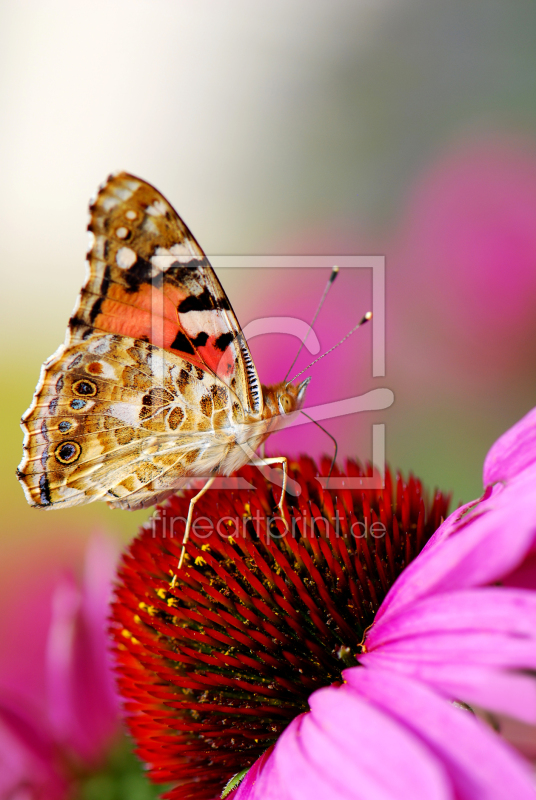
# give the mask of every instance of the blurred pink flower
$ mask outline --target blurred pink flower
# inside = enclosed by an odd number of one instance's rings
[[[18,684],[14,672],[0,670],[0,798],[40,798],[52,800],[66,796],[72,770],[89,770],[101,764],[118,729],[118,704],[108,658],[106,623],[108,604],[117,553],[110,541],[99,535],[90,540],[86,552],[83,577],[79,585],[71,575],[57,580],[51,596],[51,615],[47,623],[46,647],[36,668],[45,675],[45,692],[28,691],[23,674]],[[39,622],[43,622],[42,606],[50,597],[37,592],[33,599]],[[26,637],[31,647],[31,634],[26,626]]]
[[[476,377],[491,372],[496,381],[498,369],[506,372],[522,365],[536,335],[536,151],[533,144],[511,136],[462,144],[436,162],[412,191],[398,237],[388,248],[388,265],[397,290],[391,294],[399,307],[397,317],[413,323],[417,342],[429,341],[428,359],[441,364],[441,372],[450,375],[455,364],[472,367]]]
[[[366,635],[358,666],[344,670],[345,684],[320,689],[309,697],[310,711],[294,719],[279,738],[272,753],[259,759],[230,797],[234,800],[305,800],[315,796],[337,800],[420,797],[441,800],[534,798],[533,776],[523,759],[481,720],[447,701],[459,701],[530,723],[536,724],[536,682],[531,674],[536,668],[536,446],[536,408],[493,445],[484,464],[485,495],[451,514],[391,588]]]
[[[22,708],[20,703],[14,704],[8,697],[0,696],[0,799],[5,800],[61,800],[66,794],[67,784],[62,774],[54,745],[47,733],[42,730],[41,721],[35,719],[33,714]]]

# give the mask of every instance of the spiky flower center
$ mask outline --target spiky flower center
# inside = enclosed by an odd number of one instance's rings
[[[293,718],[308,710],[308,698],[315,689],[340,682],[343,668],[357,664],[364,634],[393,581],[419,552],[446,515],[449,499],[438,492],[428,501],[418,479],[386,476],[384,490],[359,489],[359,483],[366,473],[355,462],[349,462],[345,482],[357,488],[323,489],[316,479],[318,467],[306,458],[293,466],[292,476],[301,486],[301,495],[288,498],[288,529],[273,513],[277,494],[256,469],[247,466],[239,474],[256,488],[248,491],[211,491],[199,503],[184,566],[175,580],[190,496],[172,498],[142,530],[122,562],[113,614],[113,632],[117,645],[117,669],[130,727],[141,758],[149,764],[153,780],[176,784],[168,797],[201,800],[219,795],[228,778],[252,764],[277,738]]]

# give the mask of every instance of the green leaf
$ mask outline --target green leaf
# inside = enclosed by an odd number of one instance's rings
[[[249,770],[249,767],[240,772],[236,773],[228,782],[225,786],[221,794],[221,800],[225,800],[225,799],[241,782]]]

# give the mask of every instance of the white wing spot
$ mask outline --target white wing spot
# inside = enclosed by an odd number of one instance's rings
[[[115,230],[115,232],[117,237],[121,239],[123,239],[127,237],[129,233],[129,231],[126,227],[122,226]]]
[[[115,193],[118,198],[123,202],[129,200],[130,198],[138,188],[139,184],[135,183],[131,181],[125,181],[124,186],[116,185],[114,188]]]
[[[153,216],[164,216],[166,212],[166,206],[161,200],[157,200],[146,208],[146,213]]]
[[[108,336],[100,337],[96,342],[91,342],[88,346],[88,351],[98,355],[102,355],[109,352],[111,346],[112,340],[112,336]]]
[[[181,326],[189,336],[195,337],[201,330],[212,336],[218,337],[222,333],[228,332],[224,321],[218,309],[206,311],[191,311],[184,313],[178,315]]]
[[[111,415],[132,426],[139,426],[139,415],[141,408],[141,401],[139,404],[122,402],[111,403],[107,412]]]
[[[132,210],[128,210],[125,215],[127,219],[132,220],[134,220],[137,216],[137,215],[136,211]]]
[[[169,250],[162,247],[157,248],[154,256],[151,257],[151,263],[155,272],[165,272],[169,269],[171,265],[177,263],[186,264],[198,257],[190,255],[184,246],[180,244],[174,244]]]
[[[188,256],[183,260],[188,261],[193,258],[190,254],[191,251],[183,244],[178,243],[171,246],[169,251],[171,255],[178,256]]]
[[[119,202],[117,198],[112,195],[105,196],[101,197],[99,202],[103,210],[107,213],[117,206]]]
[[[135,252],[131,249],[127,247],[123,247],[118,250],[116,257],[116,262],[118,266],[122,269],[128,269],[137,261],[137,256]]]
[[[143,228],[144,232],[154,234],[159,234],[159,229],[157,225],[154,220],[149,216],[144,219]]]

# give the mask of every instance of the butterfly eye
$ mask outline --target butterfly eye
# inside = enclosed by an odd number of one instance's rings
[[[285,395],[280,396],[278,400],[279,407],[282,414],[287,414],[293,410],[293,404],[291,399],[288,394],[283,394]]]

